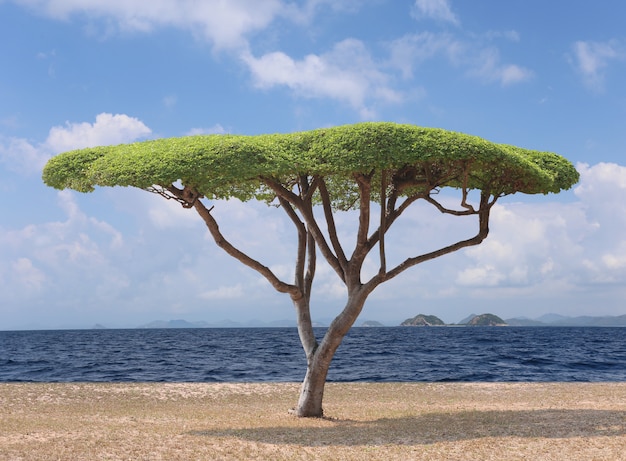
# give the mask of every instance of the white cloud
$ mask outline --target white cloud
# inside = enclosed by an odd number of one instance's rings
[[[52,305],[59,299],[61,303],[80,298],[84,302],[93,297],[95,292],[102,292],[104,296],[110,296],[119,289],[128,285],[128,281],[121,270],[112,263],[111,255],[124,255],[126,251],[121,233],[109,224],[84,214],[77,205],[74,192],[60,191],[58,195],[59,204],[65,215],[65,220],[32,224],[16,230],[1,230],[0,235],[0,250],[8,264],[0,268],[0,292],[4,293],[0,298],[4,300],[11,299],[17,303],[37,297]]]
[[[307,0],[299,2],[284,0],[153,0],[149,1],[141,0],[13,0],[13,2],[55,19],[67,20],[75,16],[82,16],[91,20],[89,27],[92,33],[106,36],[123,32],[149,33],[160,27],[175,27],[190,31],[195,35],[211,42],[216,50],[233,50],[246,48],[251,35],[266,28],[279,17],[300,24],[308,24],[321,9],[329,8],[334,12],[354,12],[362,6],[362,2],[358,0]],[[101,24],[92,22],[94,20],[102,20]]]
[[[56,299],[93,309],[92,305],[114,302],[129,315],[137,311],[174,313],[176,306],[185,306],[186,312],[211,318],[202,301],[219,300],[244,312],[245,305],[261,301],[289,307],[288,298],[276,294],[266,282],[260,283],[258,275],[223,253],[208,236],[200,220],[193,211],[140,191],[117,189],[96,192],[89,200],[109,199],[116,212],[99,208],[98,216],[122,214],[117,223],[97,219],[81,210],[78,193],[62,192],[57,196],[66,219],[0,232],[0,250],[8,263],[0,269],[0,300],[19,304],[28,299]],[[463,298],[467,300],[519,299],[544,296],[569,297],[580,287],[626,284],[626,240],[622,231],[626,225],[626,210],[622,200],[626,186],[626,167],[612,164],[580,165],[581,181],[573,196],[577,200],[566,202],[546,200],[540,203],[501,203],[494,208],[490,236],[483,244],[415,267],[375,292],[371,302],[391,305],[417,299],[434,300]],[[214,202],[214,213],[226,238],[289,281],[292,276],[296,242],[292,226],[279,210],[257,203],[244,203],[233,200]],[[444,217],[423,204],[399,220],[388,240],[390,265],[438,245],[469,237],[475,230],[475,219]],[[315,315],[323,315],[345,298],[345,289],[334,272],[320,260],[314,290]],[[341,213],[337,215],[340,239],[353,242],[354,215]],[[126,229],[130,215],[141,227]],[[19,282],[31,288],[18,290]],[[375,254],[372,261],[374,270],[377,263]]]
[[[24,257],[20,257],[11,264],[11,271],[13,278],[12,285],[15,284],[22,287],[27,290],[32,290],[39,291],[47,278],[43,271],[35,267],[30,259]]]
[[[478,53],[471,61],[467,61],[470,67],[468,73],[486,82],[497,82],[505,86],[530,80],[533,75],[532,71],[523,67],[513,64],[505,64],[501,63],[500,55],[498,50],[494,48],[487,48]]]
[[[93,124],[87,122],[79,123],[66,122],[65,127],[58,126],[51,129],[45,144],[52,151],[56,153],[75,149],[105,145],[114,145],[128,142],[151,135],[151,131],[145,124],[136,118],[121,114],[100,113]]]
[[[606,268],[610,270],[617,270],[621,269],[626,268],[626,240],[624,240],[610,253],[603,255],[601,259]]]
[[[467,250],[464,255],[476,263],[458,273],[457,280],[459,284],[472,286],[521,285],[532,285],[540,281],[540,275],[546,272],[555,259],[554,252],[560,252],[565,244],[570,254],[576,253],[576,244],[567,233],[567,226],[563,214],[575,216],[574,210],[557,210],[547,204],[538,205],[509,204],[495,206],[492,212],[490,236],[479,246]]]
[[[498,79],[503,86],[507,86],[507,85],[526,81],[532,78],[533,72],[528,69],[515,65],[504,65],[499,68],[496,73]]]
[[[167,200],[159,198],[158,200],[150,200],[149,203],[146,203],[150,222],[158,229],[173,229],[198,227],[200,221],[197,215],[193,209],[188,209],[183,207],[177,202],[173,200]]]
[[[309,0],[297,3],[280,0],[233,0],[229,1],[159,0],[148,2],[141,0],[13,0],[55,18],[67,19],[77,15],[103,20],[105,27],[146,33],[161,27],[174,27],[189,31],[212,44],[216,50],[227,50],[246,64],[256,87],[262,89],[287,87],[298,97],[337,100],[349,105],[358,112],[363,120],[376,118],[379,105],[403,103],[424,93],[420,85],[413,85],[410,94],[400,92],[393,84],[393,75],[384,70],[384,63],[376,61],[364,43],[355,39],[348,39],[338,42],[328,53],[311,53],[299,59],[281,50],[263,54],[253,53],[251,45],[252,34],[267,30],[278,18],[298,24],[308,24],[319,12],[353,12],[361,6],[357,0]],[[496,82],[504,86],[525,81],[532,77],[532,72],[522,66],[500,62],[497,52],[483,52],[482,48],[443,36],[424,33],[412,38],[398,39],[392,47],[391,66],[400,69],[404,78],[411,78],[415,63],[445,52],[453,65],[465,67],[469,74],[488,82]],[[412,13],[416,17],[425,17],[459,25],[460,21],[452,10],[448,0],[415,0]],[[519,40],[519,35],[514,31],[499,33],[511,40]],[[168,96],[162,101],[168,108],[176,103],[176,97]],[[498,33],[488,32],[494,38]]]
[[[24,138],[4,138],[0,136],[0,162],[5,164],[8,169],[25,175],[40,172],[47,160],[53,155],[70,150],[101,145],[110,145],[130,142],[148,136],[152,131],[138,119],[121,114],[100,113],[93,124],[87,122],[79,123],[66,122],[65,126],[57,126],[50,129],[47,139],[42,143],[34,144]]]
[[[417,19],[427,18],[451,23],[457,25],[461,24],[459,20],[452,10],[448,0],[416,0],[411,14]]]
[[[306,24],[310,22],[314,17],[317,11],[325,7],[330,9],[334,12],[343,12],[352,13],[357,11],[362,7],[364,2],[361,0],[307,0],[297,3],[284,3],[283,6],[282,14],[297,23]]]
[[[388,103],[400,103],[403,97],[389,86],[388,76],[381,72],[362,42],[355,39],[346,39],[336,44],[330,52],[320,55],[310,54],[300,60],[295,60],[282,52],[273,52],[257,58],[249,54],[243,58],[252,73],[256,87],[266,89],[278,86],[285,86],[293,90],[296,95],[303,97],[325,97],[346,102],[359,111],[363,118],[371,118],[373,114],[372,104],[379,102]]]
[[[617,203],[611,200],[611,195],[617,191],[620,196],[626,192],[626,167],[613,163],[608,163],[602,162],[592,166],[585,163],[579,163],[576,167],[581,176],[581,180],[578,186],[574,189],[574,193],[587,203],[593,201],[600,205],[605,204],[611,207],[618,205],[621,211],[626,205],[622,200]]]
[[[626,239],[623,234],[626,227],[626,203],[623,199],[626,195],[626,166],[610,163],[599,163],[592,166],[585,164],[578,164],[577,168],[581,176],[580,184],[575,188],[574,193],[580,200],[586,211],[587,218],[595,225],[594,240],[586,242],[589,252],[585,260],[585,266],[590,270],[590,277],[599,281],[626,281]]]
[[[490,235],[484,243],[466,251],[465,255],[475,263],[457,273],[457,282],[463,285],[480,286],[523,287],[530,291],[541,285],[545,290],[548,285],[563,288],[593,284],[626,283],[626,240],[623,236],[626,225],[626,204],[623,199],[626,192],[626,167],[615,164],[601,163],[593,166],[583,164],[577,165],[582,179],[574,192],[580,201],[569,203],[550,202],[531,204],[514,203],[498,205],[493,209]],[[487,280],[493,275],[495,282]]]
[[[59,19],[67,19],[75,15],[81,15],[97,19],[104,18],[109,21],[104,25],[109,34],[112,20],[117,30],[148,33],[157,27],[171,26],[190,30],[212,42],[216,49],[235,48],[245,45],[247,35],[268,26],[274,19],[284,11],[285,6],[281,0],[206,0],[202,1],[186,0],[154,0],[150,1],[140,0],[14,0],[16,3],[27,6],[40,13]]]
[[[390,52],[389,66],[400,70],[404,78],[412,78],[417,68],[425,62],[440,56],[444,56],[452,66],[465,69],[467,75],[487,83],[498,83],[503,86],[521,83],[529,80],[534,76],[531,70],[515,64],[507,64],[502,62],[498,49],[494,47],[485,47],[478,42],[460,40],[448,33],[439,33],[423,32],[418,34],[408,34],[391,42],[389,46]]]
[[[574,43],[572,47],[574,54],[573,64],[576,70],[582,75],[583,81],[590,89],[597,91],[602,91],[604,87],[605,73],[610,61],[618,59],[623,59],[625,55],[617,41],[613,40],[608,42],[578,41]]]
[[[10,137],[7,138],[0,135],[0,163],[4,164],[8,170],[24,175],[31,174],[35,172],[39,172],[45,163],[52,154],[45,145],[35,146],[26,139]]]
[[[209,290],[199,294],[200,299],[213,300],[234,299],[243,297],[245,295],[244,290],[241,284],[237,284],[232,286],[225,286],[217,288],[218,289]]]
[[[494,266],[488,265],[484,265],[479,267],[472,267],[465,269],[458,274],[457,282],[461,285],[478,286],[496,286],[507,277],[498,271]]]
[[[400,69],[404,78],[413,78],[414,67],[440,54],[444,55],[452,62],[456,62],[464,47],[462,43],[453,38],[450,34],[439,34],[428,32],[423,32],[418,34],[408,34],[390,43],[389,47],[390,51],[390,55],[389,64],[393,67]]]

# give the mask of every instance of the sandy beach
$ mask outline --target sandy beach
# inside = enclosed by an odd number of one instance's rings
[[[0,460],[236,460],[240,459],[279,460],[366,460],[626,460],[626,383],[452,383],[448,384],[414,383],[375,384],[371,383],[329,384],[325,393],[325,419],[299,419],[286,412],[297,400],[299,385],[294,383],[243,384],[172,383],[167,384],[0,384]]]

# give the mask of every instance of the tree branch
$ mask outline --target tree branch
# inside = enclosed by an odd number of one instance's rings
[[[464,177],[464,178],[462,190],[462,197],[461,206],[472,212],[474,212],[475,211],[472,205],[468,203],[467,204],[468,188],[468,183],[469,171],[466,166]]]
[[[492,201],[489,200],[491,194],[484,192],[481,193],[480,207],[477,212],[479,219],[479,228],[477,234],[473,237],[469,239],[460,241],[437,250],[415,257],[407,259],[403,262],[384,275],[378,275],[374,277],[367,283],[368,289],[372,289],[376,286],[395,277],[409,268],[421,263],[459,250],[463,248],[480,244],[487,236],[489,232],[489,223],[490,211],[498,197],[494,197]],[[374,286],[369,287],[370,283]]]
[[[387,171],[383,170],[381,173],[381,181],[380,200],[381,208],[380,212],[379,239],[379,252],[380,264],[379,273],[384,274],[386,273],[386,269],[385,236],[387,229],[386,219],[387,210],[386,206],[387,194]]]
[[[308,301],[310,301],[312,289],[312,285],[316,269],[316,243],[312,233],[307,230],[307,238],[308,260],[308,264],[307,271],[305,275],[304,284],[304,291]]]
[[[360,212],[359,217],[359,225],[357,233],[357,247],[365,243],[367,239],[367,234],[369,230],[370,217],[371,203],[370,204],[371,196],[371,180],[372,174],[367,175],[357,174],[356,178],[360,193],[360,203],[359,208]]]
[[[476,211],[471,205],[465,204],[466,196],[466,192],[464,189],[463,196],[461,205],[467,209],[462,211],[458,210],[449,209],[445,207],[429,195],[423,197],[425,200],[437,208],[441,212],[445,214],[450,214],[456,216],[466,216],[478,214],[481,211]]]
[[[315,240],[322,254],[329,264],[339,276],[341,280],[345,282],[345,273],[338,259],[333,252],[320,229],[313,212],[312,201],[312,193],[306,193],[307,200],[304,200],[296,194],[286,189],[279,183],[272,179],[267,178],[263,178],[266,184],[276,193],[277,197],[282,197],[300,211],[305,222],[308,227],[307,231],[311,233]]]
[[[413,203],[420,198],[422,198],[422,194],[416,194],[405,199],[398,209],[394,209],[396,197],[390,196],[389,201],[393,200],[392,204],[387,206],[387,216],[385,220],[385,227],[383,230],[383,234],[387,232],[400,215]],[[374,231],[369,238],[366,245],[368,252],[377,244],[380,238],[381,230],[380,228]]]
[[[319,184],[319,190],[320,194],[329,236],[332,245],[340,265],[341,265],[344,272],[347,270],[347,259],[344,252],[338,237],[336,227],[332,210],[330,197],[324,179],[320,177]]]
[[[297,230],[298,240],[296,261],[295,274],[295,284],[306,294],[304,283],[304,268],[306,263],[307,245],[307,232],[304,223],[299,218],[295,211],[289,202],[279,195],[278,199],[282,209],[283,209],[292,221]]]
[[[204,204],[197,198],[199,194],[191,188],[178,189],[174,185],[167,187],[168,191],[178,198],[186,201],[193,207],[204,221],[216,244],[231,256],[238,260],[245,265],[256,271],[264,277],[277,291],[290,294],[293,299],[297,299],[304,296],[299,287],[281,281],[270,269],[233,246],[222,234],[216,221]],[[188,200],[193,198],[193,202]]]

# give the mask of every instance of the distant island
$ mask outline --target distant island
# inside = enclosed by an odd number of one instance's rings
[[[472,318],[466,325],[469,326],[506,326],[509,324],[496,315],[487,313],[487,314],[478,315]]]
[[[570,317],[557,314],[547,314],[535,319],[530,319],[523,317],[508,319],[507,322],[510,326],[533,326],[540,327],[553,326],[588,327],[592,326],[599,327],[626,327],[626,315],[616,316],[586,316]]]
[[[535,319],[526,318],[524,317],[512,318],[504,320],[496,315],[488,313],[479,315],[471,314],[457,323],[446,324],[433,315],[420,314],[415,317],[406,320],[399,325],[404,326],[438,326],[442,325],[449,326],[514,326],[537,327],[626,327],[626,315],[616,316],[586,316],[570,317],[557,314],[547,314]]]
[[[400,324],[402,326],[443,326],[446,324],[442,320],[437,317],[433,315],[418,314],[418,315],[412,318],[407,319]]]
[[[512,318],[504,320],[496,315],[489,313],[479,315],[471,314],[457,323],[447,324],[435,315],[419,314],[396,325],[425,327],[436,326],[461,327],[470,326],[486,326],[563,327],[626,327],[626,315],[616,316],[586,316],[570,317],[557,314],[547,314],[534,319],[522,317]],[[227,320],[211,323],[204,321],[189,321],[182,319],[157,320],[135,327],[142,329],[197,328],[280,328],[297,326],[295,319],[291,319],[271,321],[264,321],[252,319],[245,322],[238,322]],[[376,320],[365,320],[360,324],[354,327],[384,327],[388,326]],[[322,320],[314,323],[314,327],[327,327],[329,322]],[[97,323],[90,327],[84,327],[94,329],[105,329],[110,327]]]
[[[361,327],[384,327],[385,325],[380,322],[376,321],[368,320],[369,321],[364,321],[361,325]]]
[[[449,325],[468,326],[508,326],[507,322],[493,314],[487,313],[479,315],[473,314],[456,324]],[[408,319],[402,322],[399,326],[446,326],[446,324],[439,318],[433,315],[419,314],[417,316]]]

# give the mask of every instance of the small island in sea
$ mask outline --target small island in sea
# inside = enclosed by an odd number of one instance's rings
[[[400,323],[396,320],[391,322],[394,326],[446,326],[451,327],[484,326],[538,327],[626,327],[626,314],[618,316],[586,316],[570,317],[557,314],[546,314],[536,318],[518,317],[503,319],[493,314],[488,313],[479,315],[472,314],[455,323],[446,323],[434,315],[419,314]],[[165,321],[158,320],[137,326],[111,326],[104,323],[98,323],[91,326],[77,327],[81,329],[138,328],[143,329],[196,328],[273,328],[296,327],[295,319],[271,320],[266,321],[254,319],[243,322],[238,322],[230,320],[222,320],[210,322],[202,321],[191,321],[179,319]],[[355,327],[387,327],[391,324],[369,319],[364,319],[360,325],[355,324]],[[315,327],[327,327],[330,321],[326,319],[321,319],[313,323]]]
[[[401,323],[401,326],[445,326],[445,324],[442,320],[437,317],[433,315],[418,314],[418,315],[412,318],[407,319]]]
[[[463,320],[457,324],[451,324],[454,326],[508,326],[508,323],[494,314],[486,313],[485,314],[477,315],[473,314]],[[399,326],[448,326],[447,324],[437,317],[433,315],[419,314],[417,316],[408,319],[402,322]]]
[[[478,315],[474,317],[465,324],[468,326],[506,326],[509,324],[499,317],[493,314],[485,313],[487,314]]]
[[[382,323],[377,321],[370,320],[366,320],[368,321],[364,321],[361,325],[361,327],[382,327],[386,326]]]

